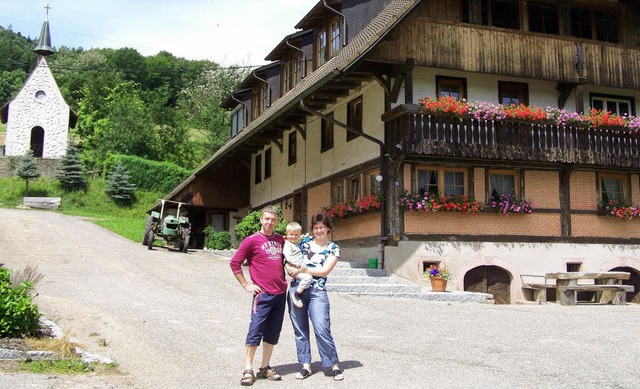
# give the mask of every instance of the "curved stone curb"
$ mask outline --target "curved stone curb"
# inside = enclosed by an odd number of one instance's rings
[[[47,351],[41,351],[35,350],[27,351],[7,349],[0,348],[0,360],[22,360],[26,361],[31,360],[50,360],[57,359],[60,357],[58,353]],[[109,364],[114,363],[112,359],[95,354],[92,354],[78,347],[74,347],[73,351],[84,363],[96,363]],[[47,319],[41,317],[39,321],[50,329],[54,338],[60,338],[64,337],[64,333],[62,329],[53,322]],[[78,342],[74,339],[70,339],[71,342]]]

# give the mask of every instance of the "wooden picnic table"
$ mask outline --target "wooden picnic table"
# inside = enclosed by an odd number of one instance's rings
[[[562,305],[577,305],[577,300],[576,293],[583,291],[596,291],[596,301],[602,304],[609,303],[616,305],[622,305],[626,303],[626,292],[633,292],[635,288],[631,285],[623,285],[621,280],[626,280],[630,278],[630,272],[557,272],[555,273],[546,273],[545,279],[556,279],[556,297],[558,302]],[[594,283],[579,283],[578,281],[588,280]]]

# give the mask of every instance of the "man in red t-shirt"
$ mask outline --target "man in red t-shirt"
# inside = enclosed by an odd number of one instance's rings
[[[279,216],[278,209],[272,206],[267,206],[261,212],[260,220],[261,228],[259,232],[245,238],[231,260],[230,266],[237,280],[245,290],[253,295],[253,302],[250,325],[246,340],[246,363],[240,385],[249,386],[254,383],[256,376],[253,371],[253,361],[258,346],[263,342],[263,348],[262,361],[256,378],[266,378],[270,380],[280,380],[281,376],[272,369],[269,364],[274,345],[278,342],[282,326],[286,302],[286,293],[287,285],[284,274],[282,249],[284,244],[284,238],[274,232]],[[247,281],[243,273],[241,265],[247,259],[251,282]]]

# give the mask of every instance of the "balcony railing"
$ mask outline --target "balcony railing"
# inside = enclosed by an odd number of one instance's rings
[[[627,130],[609,129],[513,121],[488,121],[456,117],[450,115],[429,113],[417,105],[401,105],[383,115],[382,119],[390,126],[392,144],[406,154],[416,154],[448,157],[541,162],[569,163],[610,167],[625,167],[640,168],[640,135]]]

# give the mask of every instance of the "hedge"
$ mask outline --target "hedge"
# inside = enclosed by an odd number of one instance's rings
[[[170,192],[191,175],[192,171],[169,162],[161,162],[149,160],[134,156],[115,154],[111,154],[104,163],[103,178],[109,177],[110,173],[116,168],[118,162],[122,162],[123,167],[127,172],[129,176],[129,182],[133,184],[138,188],[166,193]]]

